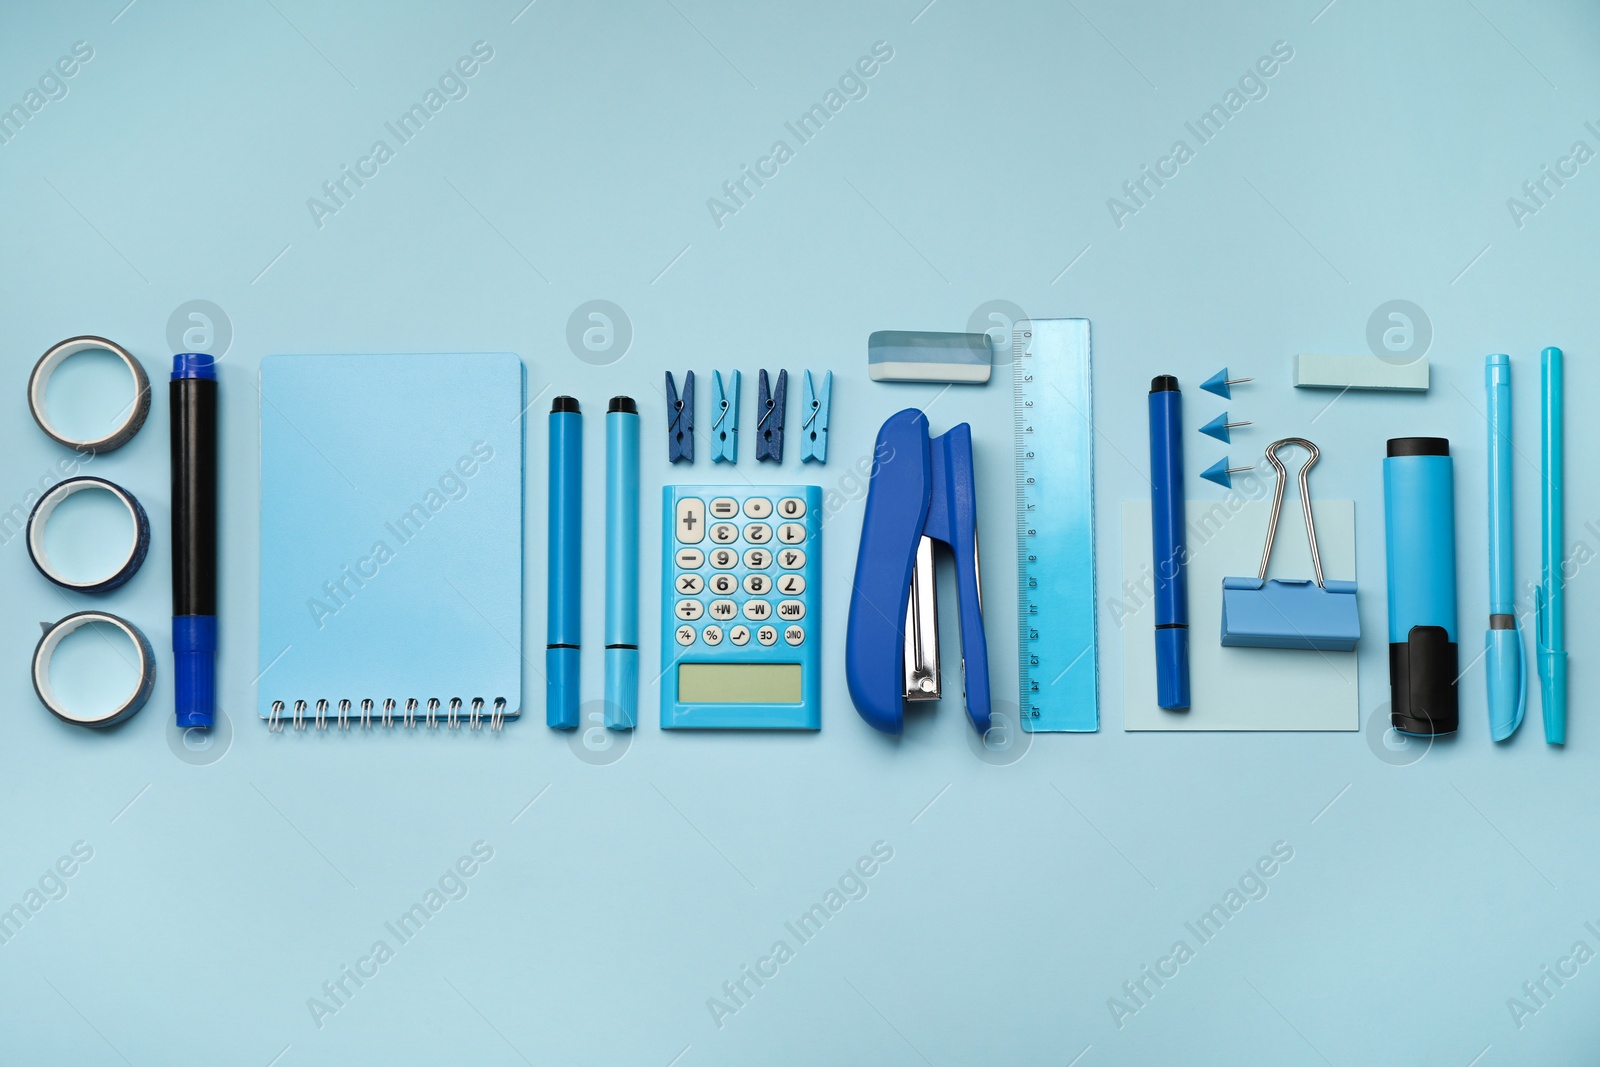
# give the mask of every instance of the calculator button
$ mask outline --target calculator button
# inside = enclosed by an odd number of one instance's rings
[[[704,607],[699,600],[678,600],[675,606],[675,613],[680,620],[693,621],[698,619],[703,615]]]
[[[676,507],[676,535],[679,542],[686,544],[698,544],[703,540],[705,533],[705,506],[703,501],[697,498],[683,498],[678,501]]]
[[[771,614],[771,606],[769,602],[764,600],[751,600],[746,602],[743,607],[744,616],[748,619],[755,621],[759,621],[769,618]]]
[[[713,625],[707,625],[702,632],[702,640],[709,646],[715,646],[720,645],[723,639],[723,631],[719,626]]]
[[[779,550],[778,557],[781,566],[785,569],[799,569],[805,567],[806,557],[804,550],[788,548]]]
[[[678,575],[676,582],[676,590],[678,594],[688,596],[700,595],[704,588],[704,580],[699,574],[687,573]]]
[[[785,545],[792,545],[799,544],[805,541],[807,534],[806,526],[796,523],[784,523],[778,527],[778,540]]]
[[[764,646],[771,646],[775,644],[778,636],[775,628],[769,625],[763,625],[758,630],[756,635],[759,643]]]
[[[764,519],[772,514],[773,506],[771,501],[765,498],[753,497],[744,502],[744,514],[748,517],[754,519]]]
[[[676,565],[682,569],[695,569],[701,567],[704,561],[704,554],[698,549],[688,548],[679,549],[675,556]]]
[[[772,528],[764,523],[751,523],[745,528],[744,535],[747,542],[758,545],[768,543],[772,538]]]
[[[694,643],[696,636],[696,632],[692,626],[686,625],[680,625],[677,629],[675,634],[677,642],[683,646],[688,646]]]
[[[731,543],[738,539],[738,529],[734,524],[724,522],[712,524],[709,531],[710,538],[715,544],[723,545]]]
[[[778,607],[778,617],[784,621],[797,621],[805,616],[805,603],[799,600],[783,600]]]
[[[805,636],[805,632],[802,626],[796,625],[789,625],[784,632],[784,638],[787,644],[791,646],[798,646],[803,643]]]
[[[738,562],[738,554],[735,550],[727,548],[716,548],[711,551],[710,556],[712,566],[718,569],[730,569],[736,566]]]
[[[732,574],[714,574],[711,578],[709,584],[712,593],[721,596],[731,595],[738,590],[738,580]]]
[[[766,569],[771,563],[772,559],[770,551],[760,548],[752,548],[745,551],[743,558],[744,564],[747,568],[758,570]]]
[[[743,587],[746,593],[756,596],[761,596],[770,591],[773,582],[767,575],[760,573],[751,573],[745,577]]]
[[[787,596],[797,596],[805,591],[805,579],[798,574],[783,574],[778,579],[776,584],[780,593]]]
[[[737,515],[739,510],[738,502],[732,498],[726,497],[713,498],[710,504],[710,512],[713,517],[720,520],[730,519]]]
[[[804,500],[796,497],[780,499],[777,508],[779,515],[785,519],[796,519],[805,515],[807,508]]]
[[[709,610],[710,617],[722,621],[727,621],[735,618],[738,610],[734,601],[727,599],[718,599],[711,602]]]
[[[735,646],[742,646],[748,643],[751,636],[751,632],[747,626],[740,624],[731,628],[729,632],[729,639]]]

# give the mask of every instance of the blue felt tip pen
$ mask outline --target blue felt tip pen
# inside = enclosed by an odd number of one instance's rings
[[[209,729],[213,725],[216,699],[215,664],[217,645],[217,421],[218,387],[214,356],[203,353],[175,354],[169,390],[172,500],[172,550],[174,682],[176,723],[180,729]]]
[[[1486,634],[1486,691],[1491,739],[1498,741],[1512,736],[1524,717],[1527,678],[1524,646],[1518,626],[1515,605],[1513,536],[1511,362],[1507,354],[1492,354],[1486,357],[1485,375],[1488,409],[1489,591],[1489,627]]]
[[[631,730],[636,725],[639,669],[638,633],[639,619],[639,534],[640,422],[635,401],[625,395],[611,398],[606,418],[607,452],[605,674],[604,724],[610,729]]]
[[[554,399],[549,417],[548,604],[546,671],[546,725],[559,729],[574,729],[579,725],[582,531],[582,417],[577,399],[561,395]]]
[[[1542,475],[1542,582],[1536,594],[1538,669],[1542,685],[1542,703],[1546,742],[1550,744],[1565,744],[1567,720],[1567,657],[1564,640],[1563,516],[1564,471],[1564,391],[1563,352],[1552,346],[1542,352],[1541,447]]]
[[[1155,633],[1158,706],[1170,710],[1187,710],[1190,706],[1188,606],[1187,597],[1185,506],[1182,453],[1181,396],[1176,377],[1163,375],[1153,378],[1148,400],[1151,459],[1153,564],[1155,573]]]

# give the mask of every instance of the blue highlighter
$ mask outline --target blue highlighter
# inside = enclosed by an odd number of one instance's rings
[[[577,399],[559,395],[553,402],[549,418],[548,605],[546,671],[546,725],[558,729],[574,729],[579,725],[580,669],[582,525],[582,417]]]
[[[1384,464],[1384,482],[1392,727],[1399,733],[1426,736],[1454,733],[1458,725],[1458,654],[1453,466],[1447,439],[1431,437],[1389,439]]]
[[[607,454],[606,545],[605,692],[604,721],[607,729],[630,730],[636,726],[639,676],[639,536],[640,420],[634,399],[618,395],[609,401],[606,419]]]

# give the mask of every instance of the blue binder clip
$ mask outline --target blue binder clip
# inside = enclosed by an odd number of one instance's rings
[[[1226,646],[1349,652],[1355,649],[1360,633],[1355,581],[1325,580],[1320,562],[1307,475],[1321,454],[1311,441],[1290,437],[1270,444],[1265,455],[1278,474],[1262,560],[1255,578],[1224,577],[1221,644]],[[1276,451],[1284,445],[1299,445],[1310,454],[1297,476],[1315,579],[1270,579],[1266,577],[1286,488],[1287,472]]]
[[[991,725],[989,666],[981,608],[976,525],[975,483],[970,426],[964,423],[931,440],[925,413],[913,407],[892,415],[879,430],[874,456],[883,457],[870,480],[848,617],[846,672],[851,699],[864,720],[879,731],[898,735],[904,728],[904,700],[937,700],[941,694],[933,541],[945,543],[954,556],[958,589],[966,711],[976,731],[986,735]]]

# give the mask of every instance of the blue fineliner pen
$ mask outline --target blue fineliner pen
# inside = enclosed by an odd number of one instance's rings
[[[1190,708],[1189,642],[1186,567],[1187,560],[1181,419],[1181,396],[1176,377],[1163,374],[1153,379],[1148,399],[1151,459],[1153,564],[1155,572],[1155,635],[1158,707],[1181,712]]]
[[[1567,719],[1567,656],[1564,639],[1564,578],[1561,572],[1564,550],[1563,524],[1564,464],[1564,388],[1563,353],[1559,348],[1549,347],[1542,352],[1541,446],[1542,486],[1542,581],[1536,595],[1538,669],[1542,685],[1542,703],[1546,742],[1550,744],[1565,744]]]
[[[548,602],[546,672],[547,687],[546,704],[547,726],[559,729],[574,729],[579,725],[580,679],[582,491],[582,417],[577,399],[559,395],[553,402],[549,420]]]
[[[1491,739],[1498,741],[1511,737],[1524,717],[1527,678],[1524,645],[1517,623],[1514,582],[1512,460],[1511,360],[1505,353],[1486,356],[1485,377],[1488,407],[1489,596],[1489,627],[1486,634],[1486,691]]]
[[[639,676],[638,628],[639,622],[639,534],[640,422],[635,401],[625,395],[611,398],[606,418],[607,453],[605,675],[605,727],[628,731],[636,726]]]
[[[215,712],[215,664],[217,645],[217,422],[218,388],[214,356],[203,353],[175,354],[169,390],[171,410],[172,553],[174,678],[176,723],[181,729],[211,729]]]

